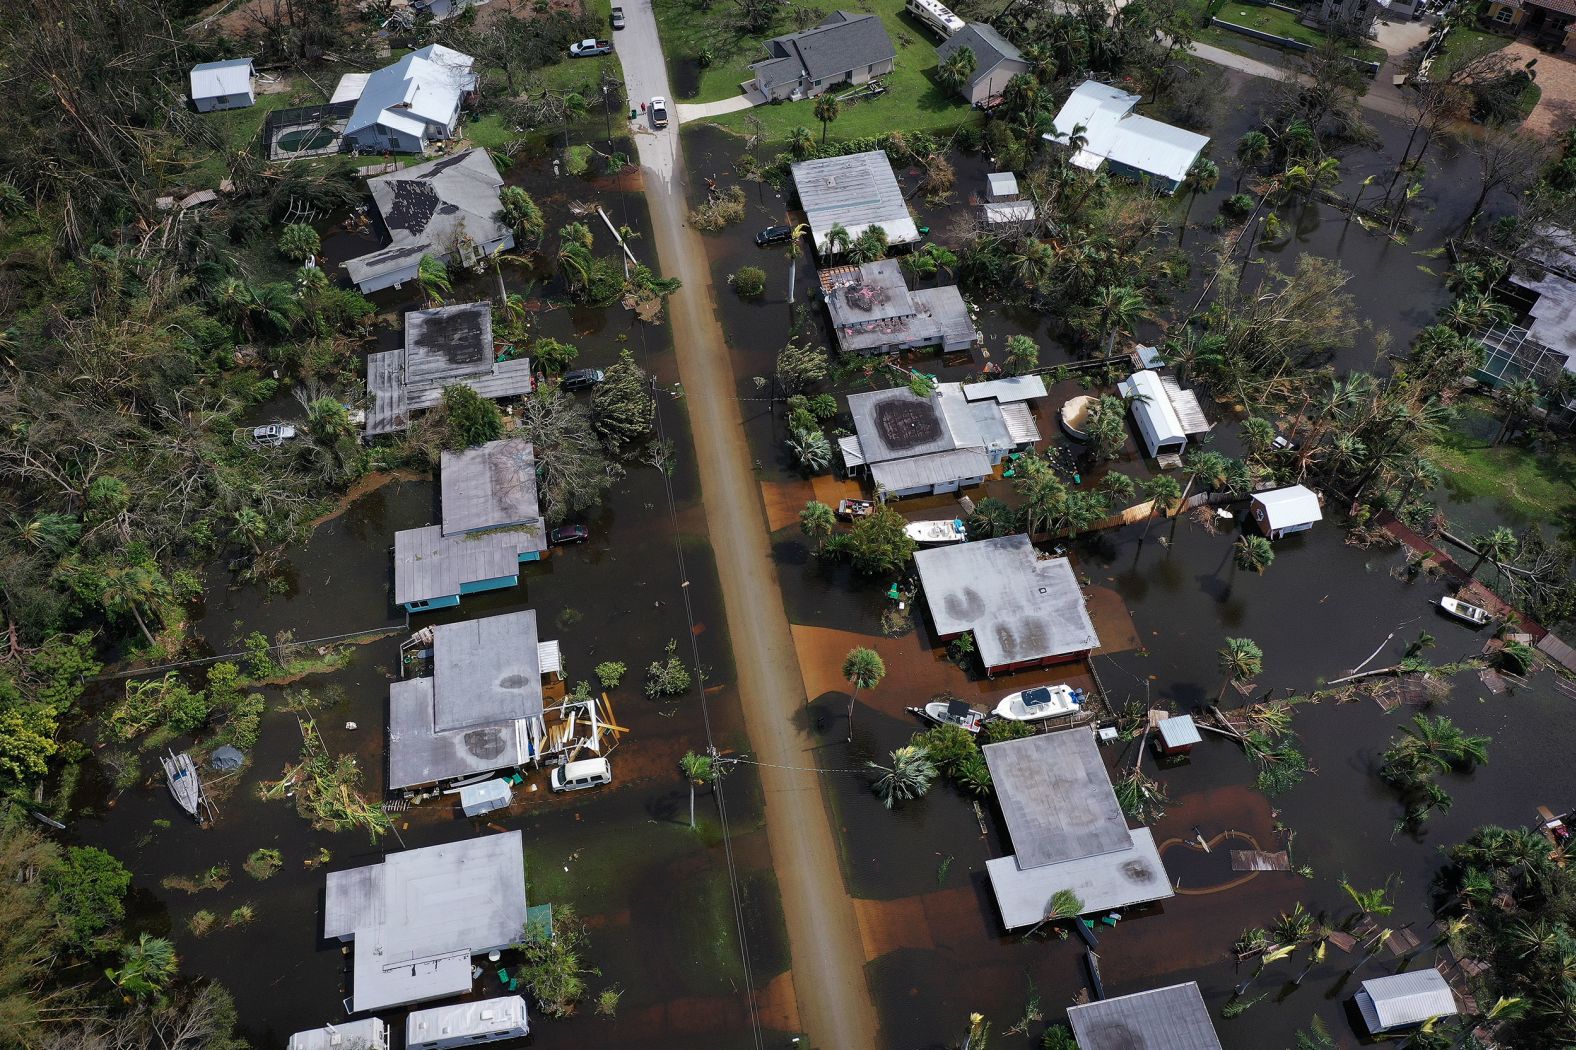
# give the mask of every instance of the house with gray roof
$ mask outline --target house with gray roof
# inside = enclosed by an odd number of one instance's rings
[[[750,66],[755,78],[743,87],[757,90],[769,101],[794,100],[817,96],[830,88],[846,84],[858,85],[893,71],[896,50],[878,15],[837,11],[811,29],[772,38],[765,46],[769,57]]]
[[[1181,984],[1073,1006],[1068,1009],[1068,1021],[1080,1050],[1221,1050],[1221,1044],[1196,981]]]
[[[1436,969],[1424,969],[1364,981],[1355,998],[1355,1003],[1370,1035],[1378,1035],[1423,1024],[1431,1018],[1453,1016],[1459,1012],[1453,993],[1446,979]]]
[[[392,682],[389,691],[389,789],[407,791],[466,780],[520,767],[540,758],[545,738],[543,672],[535,611],[528,610],[430,627],[431,674]]]
[[[819,272],[819,283],[839,349],[848,353],[885,354],[936,346],[949,353],[969,349],[980,337],[960,291],[955,285],[909,290],[897,260],[884,259],[855,266],[832,267]]]
[[[872,225],[883,229],[889,246],[917,243],[921,237],[885,151],[877,150],[844,156],[801,161],[790,166],[795,188],[818,254],[823,258],[846,251],[846,246],[835,246],[828,238],[833,229],[841,226],[850,244]]]
[[[1025,534],[917,550],[914,559],[938,643],[947,643],[966,632],[972,632],[981,662],[989,675],[1026,668],[1052,665],[1081,659],[1100,645],[1084,597],[1068,558],[1042,557]]]
[[[483,397],[495,399],[523,396],[535,388],[529,358],[520,357],[500,362],[493,338],[490,303],[480,302],[407,312],[405,316],[405,346],[400,349],[369,354],[367,361],[367,385],[369,400],[365,429],[369,437],[405,429],[416,415],[439,404],[445,387],[458,384],[467,386]]]
[[[440,524],[395,532],[395,602],[410,613],[457,605],[462,595],[517,586],[520,564],[539,560],[547,546],[545,526],[538,507],[536,467],[532,443],[518,439],[503,439],[458,452],[444,451],[440,467],[442,515]]]
[[[462,105],[477,87],[479,77],[473,70],[474,58],[436,43],[405,55],[391,65],[375,71],[365,79],[343,135],[350,147],[370,152],[422,153],[433,142],[455,138],[458,132]]]
[[[971,22],[965,28],[937,46],[937,63],[945,63],[952,54],[963,49],[969,50],[975,58],[974,70],[958,92],[972,105],[987,109],[1000,99],[1003,89],[1013,76],[1030,73],[1030,66],[1017,47],[986,23]]]
[[[189,74],[190,95],[193,106],[199,113],[250,107],[255,103],[255,72],[252,59],[247,57],[196,64]]]
[[[1038,925],[1054,912],[1052,899],[1059,891],[1070,890],[1082,901],[1082,914],[1097,914],[1171,897],[1174,891],[1149,828],[1129,829],[1091,730],[1083,727],[988,745],[983,750],[1014,853],[987,861],[987,874],[1006,930]],[[1079,1044],[1086,1047],[1172,1046],[1173,1044],[1140,1042]],[[1177,1044],[1178,1050],[1192,1050],[1191,1044]]]
[[[368,179],[368,184],[376,209],[390,240],[387,246],[343,263],[351,279],[362,293],[398,286],[417,277],[421,257],[428,254],[444,262],[475,266],[497,252],[514,247],[514,233],[503,220],[500,194],[504,182],[485,149],[476,148]]]
[[[473,987],[472,958],[517,943],[525,932],[527,909],[522,832],[508,831],[441,845],[390,853],[379,863],[327,874],[323,937],[353,944],[352,986],[348,1009],[354,1014],[471,993]]]
[[[887,499],[950,492],[982,483],[1008,453],[1031,447],[1041,439],[1030,401],[1046,396],[1042,380],[1027,376],[1032,382],[1009,385],[938,383],[928,398],[920,398],[906,387],[852,394],[847,399],[856,434],[838,439],[846,470],[852,475],[869,475],[877,492]]]

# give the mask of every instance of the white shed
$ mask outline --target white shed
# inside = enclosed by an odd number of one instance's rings
[[[255,103],[253,59],[241,58],[197,64],[190,72],[190,95],[195,109],[200,112],[208,112],[249,107]]]
[[[447,1050],[454,1047],[479,1045],[499,1041],[522,1038],[529,1034],[525,1001],[523,996],[515,995],[467,1003],[462,1003],[413,1012],[408,1016],[406,1050]]]
[[[1370,1033],[1375,1035],[1423,1023],[1432,1018],[1454,1016],[1459,1012],[1449,984],[1437,970],[1425,969],[1365,981],[1355,997],[1356,1005]]]
[[[1019,190],[1015,175],[1010,172],[988,173],[986,177],[987,183],[986,199],[990,202],[1014,201],[1018,198]]]
[[[1150,457],[1180,453],[1187,443],[1187,432],[1158,373],[1152,370],[1143,370],[1134,373],[1130,378],[1118,384],[1118,391],[1128,402]]]
[[[1301,484],[1259,493],[1252,497],[1253,517],[1261,531],[1272,540],[1288,534],[1308,530],[1323,517],[1317,494]]]
[[[494,778],[479,783],[465,786],[459,790],[461,807],[465,816],[470,817],[482,815],[494,810],[508,807],[511,802],[511,788],[508,780],[501,778]]]

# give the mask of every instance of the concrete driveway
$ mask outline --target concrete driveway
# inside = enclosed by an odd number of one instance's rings
[[[764,103],[764,98],[758,91],[752,90],[731,98],[707,103],[681,104],[675,107],[678,121],[683,123],[747,109]]]

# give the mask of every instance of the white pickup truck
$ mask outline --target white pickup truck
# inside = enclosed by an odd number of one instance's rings
[[[571,57],[589,57],[609,54],[613,52],[614,48],[610,40],[587,39],[571,44],[569,49]]]

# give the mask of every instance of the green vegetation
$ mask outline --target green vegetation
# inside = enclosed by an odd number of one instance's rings
[[[765,290],[766,275],[764,271],[758,267],[752,266],[745,266],[730,276],[730,282],[739,296],[746,299],[759,299]]]
[[[112,855],[97,847],[67,847],[57,858],[42,868],[42,884],[47,898],[49,911],[59,920],[62,938],[76,949],[92,949],[99,945],[101,937],[124,918],[124,900],[131,883],[131,873]],[[15,842],[16,835],[6,835],[6,843]]]
[[[1216,0],[1188,0],[1188,6],[1197,11],[1202,24],[1196,36],[1199,40],[1258,58],[1265,45],[1243,35],[1221,28],[1207,25],[1209,15],[1244,27],[1287,38],[1317,47],[1330,39],[1319,28],[1302,25],[1297,14],[1277,8],[1243,3],[1220,2]],[[1341,41],[1349,53],[1363,60],[1383,63],[1388,58],[1382,48],[1359,41]]]
[[[597,664],[594,669],[594,673],[603,689],[607,691],[615,690],[622,680],[627,670],[625,663],[615,661],[604,661]]]
[[[524,959],[516,972],[520,981],[530,992],[542,1012],[553,1018],[569,1017],[586,993],[585,976],[600,976],[600,970],[581,966],[580,953],[588,943],[586,927],[571,905],[562,904],[554,906],[551,924],[533,923],[527,925],[522,941],[514,946]]]
[[[251,853],[243,865],[243,869],[252,877],[259,880],[265,880],[276,874],[283,864],[281,851],[270,848],[259,848]]]
[[[1406,807],[1395,831],[1414,830],[1424,823],[1432,810],[1447,812],[1453,803],[1451,797],[1435,780],[1443,772],[1464,772],[1486,762],[1490,737],[1466,734],[1444,716],[1433,718],[1418,714],[1410,727],[1403,727],[1403,735],[1383,753],[1379,776],[1398,790]]]
[[[362,771],[354,755],[333,756],[328,751],[312,721],[301,721],[303,742],[298,762],[285,768],[279,780],[263,783],[259,789],[262,799],[278,799],[293,795],[298,813],[318,828],[335,831],[362,829],[375,841],[393,827],[392,820],[379,803],[361,793]]]
[[[1482,427],[1470,425],[1474,419],[1484,418],[1478,411],[1465,412],[1459,425],[1440,432],[1427,448],[1427,454],[1443,474],[1450,489],[1470,498],[1492,500],[1520,519],[1555,523],[1576,513],[1576,449],[1569,441],[1556,438],[1536,438],[1525,442],[1493,445],[1471,435]]]
[[[658,699],[678,696],[688,692],[692,684],[692,674],[684,661],[676,655],[678,644],[674,638],[665,646],[665,659],[652,661],[648,666],[645,685],[646,696],[651,699]]]
[[[906,745],[891,752],[891,765],[885,766],[870,760],[866,764],[876,775],[872,783],[872,790],[889,810],[901,802],[918,798],[926,794],[937,773],[924,748],[916,745]]]

